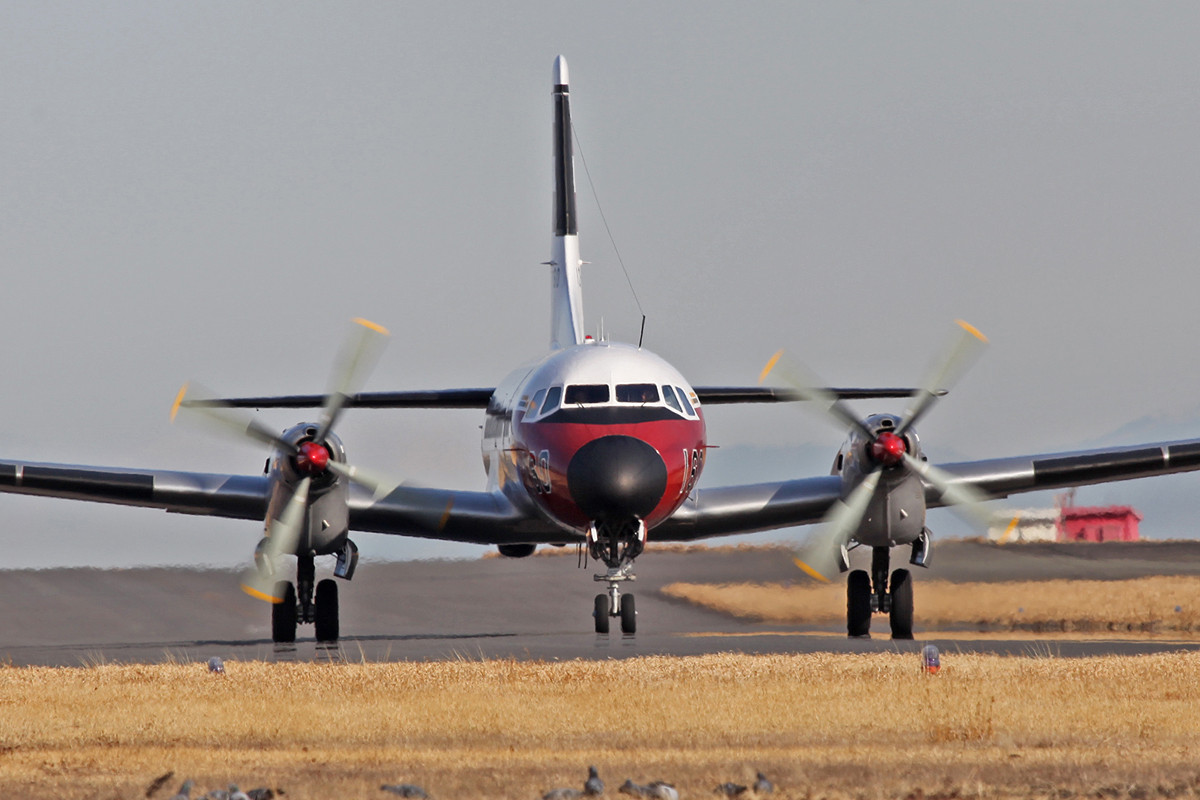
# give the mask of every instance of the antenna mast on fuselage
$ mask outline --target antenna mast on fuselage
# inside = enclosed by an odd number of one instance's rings
[[[584,338],[581,284],[581,261],[579,253],[573,161],[572,134],[569,100],[569,77],[565,58],[559,54],[554,63],[554,96],[553,151],[555,184],[552,250],[550,265],[552,269],[552,298],[551,349],[559,349],[582,343]]]

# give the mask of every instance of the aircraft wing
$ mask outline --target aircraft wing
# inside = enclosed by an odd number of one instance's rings
[[[11,461],[0,461],[0,492],[160,509],[172,513],[262,521],[266,515],[271,482],[266,475],[249,476]],[[575,539],[526,510],[519,510],[500,492],[474,492],[402,486],[377,500],[364,488],[352,485],[350,501],[351,530],[356,530],[480,544],[535,543],[566,543]]]
[[[956,483],[970,485],[994,500],[1021,493],[1200,470],[1200,439],[1103,449],[1002,458],[937,465]],[[672,517],[653,531],[650,537],[656,541],[686,541],[802,525],[820,521],[842,494],[841,477],[833,475],[751,485],[698,489]],[[945,506],[938,491],[926,482],[927,507]]]
[[[493,388],[478,388],[407,391],[363,392],[348,396],[346,407],[373,408],[486,408],[494,392]],[[701,404],[766,403],[795,402],[807,399],[795,389],[776,387],[750,386],[730,386],[726,387],[693,387]],[[328,395],[307,394],[299,395],[223,398],[184,401],[184,405],[214,405],[242,408],[318,408],[324,406]],[[844,400],[912,397],[921,390],[913,388],[848,388],[834,387],[821,390]],[[938,391],[938,396],[944,395],[946,391]]]
[[[155,508],[178,513],[215,516],[262,521],[266,514],[269,485],[267,477],[132,469],[26,462],[0,461],[0,492],[53,497],[114,504]]]
[[[487,545],[514,544],[565,544],[583,540],[581,536],[567,532],[544,520],[531,509],[518,509],[502,492],[463,491],[410,486],[400,486],[381,498],[373,498],[369,490],[352,485],[349,505],[351,530]]]

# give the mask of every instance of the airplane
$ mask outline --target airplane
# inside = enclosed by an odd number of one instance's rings
[[[868,637],[872,614],[888,614],[893,638],[913,638],[912,578],[907,568],[889,572],[892,548],[908,546],[911,565],[929,567],[932,541],[925,523],[926,509],[1006,497],[1012,494],[1200,470],[1200,439],[932,465],[914,428],[977,353],[983,335],[966,324],[933,375],[918,389],[825,388],[794,364],[774,358],[770,367],[786,373],[790,386],[693,387],[674,366],[641,346],[597,339],[584,334],[568,69],[561,55],[553,65],[553,206],[550,350],[517,369],[495,387],[422,391],[362,392],[362,388],[388,334],[383,327],[357,319],[326,395],[222,398],[187,384],[171,408],[273,448],[263,475],[218,474],[0,460],[0,492],[154,508],[177,513],[260,521],[265,528],[242,586],[251,595],[270,602],[273,641],[294,642],[299,624],[313,624],[317,642],[339,639],[338,582],[315,579],[315,558],[334,556],[334,579],[352,580],[359,556],[350,532],[409,536],[494,546],[506,557],[527,557],[541,545],[580,545],[607,569],[593,578],[606,586],[591,609],[596,634],[608,634],[614,618],[625,635],[637,632],[635,595],[622,591],[648,541],[679,542],[820,523],[796,563],[819,578],[848,570],[848,549],[870,547],[873,568],[850,572],[847,584],[847,634]],[[483,408],[482,456],[488,484],[481,492],[415,486],[350,462],[335,423],[348,408]],[[708,451],[704,407],[714,404],[804,401],[851,431],[827,475],[721,487],[699,486]],[[250,416],[250,408],[319,408],[320,418],[278,432]],[[905,415],[877,414],[861,420],[844,404],[847,399],[913,398]],[[285,579],[283,559],[296,557],[295,581]]]

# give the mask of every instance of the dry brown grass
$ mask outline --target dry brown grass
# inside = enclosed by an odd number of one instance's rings
[[[915,584],[915,615],[919,629],[960,628],[966,626],[995,631],[1112,631],[1161,632],[1188,634],[1200,632],[1200,576],[1163,576],[1120,581],[1063,580],[992,583],[955,583],[943,581],[920,581]],[[845,620],[845,587],[843,583],[820,584],[816,582],[790,586],[774,584],[671,584],[663,589],[667,595],[741,618],[788,623],[827,623]]]
[[[0,794],[11,797],[140,797],[153,778],[172,768],[177,781],[190,775],[204,791],[234,782],[283,786],[290,798],[383,797],[382,782],[416,781],[440,798],[534,798],[553,786],[581,784],[588,763],[598,765],[613,797],[621,780],[671,779],[684,797],[705,796],[726,779],[748,782],[759,767],[779,784],[778,797],[938,797],[1195,796],[1200,782],[1200,654],[1073,660],[945,654],[938,676],[920,674],[917,655],[718,655],[690,658],[649,657],[625,661],[302,664],[228,663],[225,676],[210,675],[203,665],[99,666],[84,669],[0,668]]]

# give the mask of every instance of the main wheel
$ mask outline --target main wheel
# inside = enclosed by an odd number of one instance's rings
[[[610,629],[610,614],[609,599],[606,594],[600,594],[595,597],[594,608],[595,631],[599,634],[608,634]]]
[[[870,578],[867,572],[863,570],[855,570],[849,573],[847,584],[847,628],[848,636],[852,638],[870,638],[871,604],[871,591]]]
[[[272,604],[272,638],[275,643],[294,643],[296,638],[297,620],[297,602],[295,588],[291,582],[278,582],[275,588],[275,597],[282,597],[282,601]]]
[[[911,573],[905,569],[897,569],[891,574],[890,593],[892,598],[890,614],[890,622],[893,639],[900,639],[909,640],[913,639],[913,591]]]
[[[317,584],[315,595],[315,635],[318,642],[329,643],[336,642],[339,637],[339,617],[338,588],[336,582],[332,579],[324,579]]]
[[[636,619],[635,600],[634,595],[631,594],[621,595],[620,604],[620,609],[621,629],[623,634],[632,634],[636,633]]]

